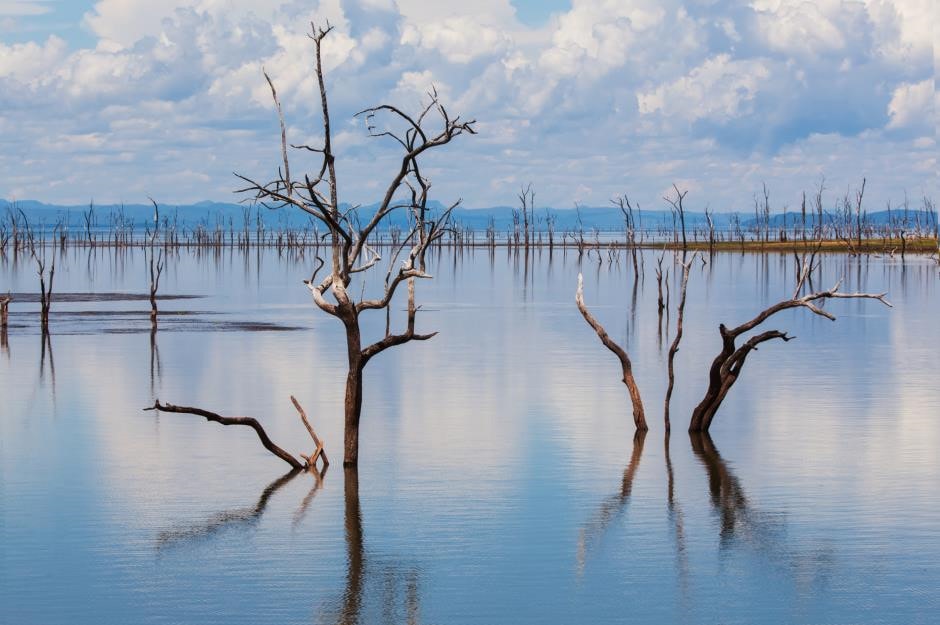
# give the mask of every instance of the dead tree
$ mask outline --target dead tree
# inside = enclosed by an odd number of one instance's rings
[[[40,314],[41,330],[43,334],[47,334],[49,330],[48,326],[55,269],[55,257],[53,252],[52,260],[47,275],[45,254],[37,254],[34,246],[32,251],[34,259],[37,264],[37,271],[40,281],[40,303],[41,307]],[[48,275],[48,283],[45,281]]]
[[[523,222],[523,236],[525,249],[528,250],[532,241],[531,232],[534,220],[534,204],[535,192],[530,182],[527,186],[522,188],[518,196]]]
[[[289,147],[318,154],[322,157],[318,170],[298,178],[290,177],[286,132],[281,134],[282,164],[274,181],[263,183],[238,175],[248,184],[239,192],[252,193],[254,200],[269,208],[291,207],[304,211],[327,227],[331,252],[327,275],[318,281],[316,276],[326,262],[319,258],[311,278],[305,281],[318,308],[340,320],[345,327],[348,367],[344,408],[345,429],[344,466],[358,463],[359,427],[362,403],[363,370],[371,359],[387,349],[407,342],[432,338],[436,333],[420,334],[415,331],[416,306],[414,297],[415,278],[432,278],[426,271],[425,255],[429,246],[445,233],[450,213],[460,202],[454,203],[433,220],[427,206],[430,183],[419,167],[419,160],[425,153],[445,145],[463,133],[475,134],[474,122],[452,116],[440,102],[436,91],[431,91],[428,104],[414,117],[391,105],[383,104],[360,111],[356,117],[365,118],[370,136],[390,138],[402,148],[400,167],[394,173],[377,208],[370,218],[360,220],[356,207],[345,210],[340,207],[326,85],[321,60],[322,43],[333,27],[314,28],[310,36],[314,43],[316,76],[318,81],[322,115],[323,143],[318,147],[294,144]],[[377,266],[382,257],[370,245],[379,224],[395,210],[411,210],[412,228],[392,256],[381,297],[357,301],[349,291],[353,278]],[[406,329],[394,335],[387,324],[384,337],[363,347],[359,316],[365,311],[388,310],[398,289],[403,283],[407,284],[408,296]],[[273,82],[268,78],[279,115],[283,119]],[[388,116],[389,124],[379,128],[377,116]],[[394,265],[401,254],[405,257],[398,266]],[[431,129],[435,117],[440,125]]]
[[[150,316],[151,325],[154,329],[157,324],[158,307],[157,306],[157,292],[159,288],[159,283],[162,272],[164,268],[164,250],[160,251],[159,259],[155,259],[155,250],[154,248],[159,228],[159,209],[157,203],[151,197],[151,201],[154,207],[154,228],[150,235],[149,248],[149,260],[150,288],[149,299],[151,307]]]
[[[307,419],[306,415],[295,398],[291,396],[292,401],[316,446],[315,450],[309,457],[301,454],[302,462],[272,441],[257,419],[250,417],[226,417],[204,409],[161,403],[159,399],[155,399],[153,406],[143,409],[147,411],[155,410],[161,412],[189,414],[203,417],[208,421],[214,422],[224,425],[241,425],[249,427],[254,430],[263,446],[274,455],[291,466],[295,470],[317,469],[316,463],[318,458],[323,460],[324,468],[328,464],[322,443],[315,434]]]
[[[164,253],[161,249],[158,260],[154,259],[155,254],[153,249],[151,249],[149,266],[150,276],[150,286],[149,299],[151,307],[150,316],[151,325],[156,328],[158,311],[157,302],[157,294],[159,287],[159,283],[164,267]]]
[[[678,187],[673,183],[673,188],[676,194],[676,199],[673,199],[668,196],[664,196],[664,200],[670,204],[678,215],[680,220],[682,235],[682,249],[687,250],[686,230],[683,201],[688,192],[689,191],[679,191]]]
[[[778,330],[768,330],[752,336],[739,346],[735,343],[738,338],[755,329],[772,316],[782,311],[795,308],[805,308],[818,315],[834,321],[836,316],[816,305],[827,299],[847,298],[858,299],[875,299],[890,307],[890,303],[885,298],[886,294],[852,293],[840,293],[841,280],[828,290],[799,296],[813,268],[805,256],[798,274],[797,285],[791,298],[779,302],[765,309],[752,319],[734,328],[729,328],[720,323],[719,330],[722,341],[722,349],[711,364],[708,387],[705,396],[694,410],[689,427],[689,432],[707,432],[719,407],[741,372],[748,355],[764,342],[780,339],[786,342],[796,338]]]
[[[638,431],[646,431],[648,428],[645,417],[645,413],[640,393],[633,375],[631,361],[626,351],[610,338],[603,326],[594,318],[584,303],[582,274],[578,275],[578,287],[576,293],[576,303],[578,308],[585,320],[595,332],[605,347],[615,354],[621,362],[623,376],[622,381],[627,387],[632,403],[635,426]]]
[[[677,312],[677,329],[675,338],[670,347],[668,354],[668,384],[664,404],[664,420],[665,430],[667,434],[671,431],[670,414],[670,406],[671,398],[674,387],[674,360],[675,356],[678,351],[680,342],[683,334],[683,321],[687,287],[691,267],[695,259],[696,254],[693,254],[689,261],[682,263],[683,273],[680,296]]]
[[[856,190],[855,199],[856,240],[857,248],[861,251],[862,219],[862,206],[866,183],[866,178],[863,178],[860,189]]]
[[[628,196],[626,194],[613,200],[612,203],[618,207],[623,215],[625,232],[626,242],[630,247],[635,280],[639,280],[639,268],[636,241],[636,223],[633,206]]]

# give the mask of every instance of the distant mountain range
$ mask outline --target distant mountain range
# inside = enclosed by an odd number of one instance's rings
[[[312,217],[298,210],[288,208],[275,210],[241,204],[204,201],[185,205],[160,205],[161,220],[168,219],[182,227],[191,228],[201,224],[212,228],[221,223],[227,231],[230,225],[237,230],[254,229],[259,214],[266,229],[309,226]],[[617,207],[539,208],[535,209],[536,229],[545,230],[547,216],[553,218],[556,232],[578,229],[579,219],[585,230],[620,231],[624,228],[623,216]],[[0,199],[0,220],[5,220],[14,207],[25,214],[31,223],[51,228],[58,223],[66,224],[70,230],[83,229],[89,206],[53,205],[31,200],[8,201]],[[153,223],[154,209],[150,204],[95,204],[90,214],[97,229],[107,228],[117,221],[141,231]],[[456,208],[451,219],[458,225],[480,231],[493,224],[498,232],[504,233],[513,227],[513,207],[498,206],[486,208]],[[643,230],[672,229],[673,215],[668,211],[636,211],[636,227]],[[726,213],[711,213],[715,228],[719,230],[730,230],[736,222],[746,229],[754,228],[755,220],[754,213]],[[924,228],[936,223],[937,215],[921,210],[893,210],[889,216],[896,222],[906,217],[910,224],[920,223]],[[770,228],[777,229],[785,226],[792,228],[801,223],[801,214],[791,211],[771,215]],[[687,230],[707,227],[706,215],[701,212],[687,211],[685,217]],[[889,211],[878,211],[866,214],[867,223],[877,225],[888,224]],[[407,226],[407,211],[399,210],[392,213],[384,225]],[[359,219],[364,222],[373,216],[379,204],[372,204],[358,208]],[[841,218],[827,212],[823,220],[828,223]],[[807,214],[807,228],[815,224],[815,215]],[[440,211],[444,208],[440,203],[430,202],[431,210]]]

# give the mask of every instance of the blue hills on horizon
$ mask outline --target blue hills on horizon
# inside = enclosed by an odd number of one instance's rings
[[[159,204],[161,221],[166,218],[180,226],[190,228],[201,225],[211,228],[221,225],[227,230],[230,226],[238,230],[255,228],[259,213],[266,229],[310,227],[313,218],[299,210],[287,208],[273,210],[255,205],[206,201],[190,204]],[[547,215],[552,215],[557,233],[577,230],[579,216],[584,230],[622,231],[624,227],[623,215],[616,206],[586,207],[560,209],[544,207],[535,209],[536,229],[545,231]],[[63,221],[70,229],[84,228],[84,216],[90,205],[59,205],[30,200],[11,201],[0,199],[0,220],[5,220],[12,210],[22,211],[30,222],[50,228]],[[483,231],[492,223],[499,233],[512,229],[514,208],[507,206],[472,208],[459,206],[451,214],[452,222],[460,227]],[[154,210],[152,204],[94,204],[94,218],[98,228],[106,227],[118,217],[126,224],[142,231],[154,222]],[[637,230],[672,229],[673,215],[669,210],[643,210],[636,211]],[[752,229],[756,221],[753,213],[729,212],[716,212],[711,214],[716,230],[732,229],[736,217],[742,228]],[[894,222],[906,218],[908,224],[921,223],[925,228],[936,227],[937,214],[921,209],[902,210],[896,209],[889,215]],[[802,222],[799,211],[771,214],[769,225],[770,229],[793,228]],[[708,227],[704,211],[685,211],[687,230]],[[408,217],[406,210],[396,210],[386,220],[385,226],[407,227]],[[882,210],[865,214],[866,224],[883,225],[889,222],[888,211]],[[378,203],[358,207],[359,219],[367,221],[378,207]],[[429,208],[438,213],[445,207],[437,201],[429,201]],[[827,212],[823,218],[828,224],[841,217]],[[815,224],[815,215],[808,212],[806,216],[807,228]]]

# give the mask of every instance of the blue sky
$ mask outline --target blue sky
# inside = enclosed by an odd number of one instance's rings
[[[451,146],[428,163],[441,201],[462,197],[469,207],[512,203],[519,185],[532,181],[540,202],[563,208],[578,202],[600,206],[615,194],[628,193],[649,208],[661,207],[663,192],[675,182],[690,190],[690,203],[722,210],[747,210],[760,183],[767,181],[777,206],[797,204],[800,192],[825,180],[832,201],[866,176],[873,205],[937,192],[933,24],[938,9],[931,0],[476,0],[321,0],[0,0],[0,196],[59,202],[140,201],[150,194],[168,202],[233,199],[234,171],[267,178],[277,163],[277,125],[260,68],[267,67],[282,94],[292,141],[317,141],[318,124],[309,46],[302,25],[327,18],[337,27],[326,50],[344,200],[372,201],[395,159],[394,145],[369,139],[353,112],[381,101],[415,109],[432,83],[452,110],[479,120],[480,135]]]

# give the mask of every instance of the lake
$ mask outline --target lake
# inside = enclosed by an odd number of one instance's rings
[[[709,364],[720,349],[718,323],[741,323],[794,290],[794,256],[723,253],[693,265],[672,405],[673,434],[665,440],[662,421],[667,348],[675,330],[675,310],[664,337],[657,330],[656,251],[644,251],[644,278],[635,284],[631,265],[561,252],[441,251],[433,257],[434,280],[418,283],[418,331],[441,331],[434,339],[387,350],[366,367],[359,471],[341,467],[345,345],[340,322],[316,310],[302,281],[312,272],[312,257],[268,249],[182,249],[169,254],[160,294],[192,297],[161,300],[160,330],[150,334],[147,264],[143,250],[75,249],[57,259],[54,289],[64,296],[53,302],[49,340],[40,334],[35,264],[24,258],[0,258],[0,292],[14,291],[7,345],[0,354],[0,622],[7,624],[194,623],[304,623],[567,624],[571,623],[832,624],[935,622],[940,584],[940,350],[938,268],[929,258],[824,256],[814,286],[825,289],[844,276],[843,291],[887,291],[893,309],[870,300],[829,300],[835,323],[804,310],[786,311],[766,323],[798,338],[760,346],[718,413],[710,437],[686,434],[688,419],[705,389]],[[273,440],[293,453],[309,453],[313,446],[289,399],[301,401],[333,462],[324,476],[286,474],[287,465],[265,451],[249,428],[223,427],[191,415],[144,412],[154,399],[260,419]],[[584,272],[586,301],[594,314],[630,353],[651,426],[648,435],[635,439],[630,405],[617,359],[601,345],[573,304],[579,269]],[[365,333],[378,339],[385,328],[384,314],[373,313]],[[672,255],[666,257],[674,309],[679,289]],[[384,268],[367,284],[367,294],[384,278]],[[392,315],[393,328],[402,324],[401,302]]]

